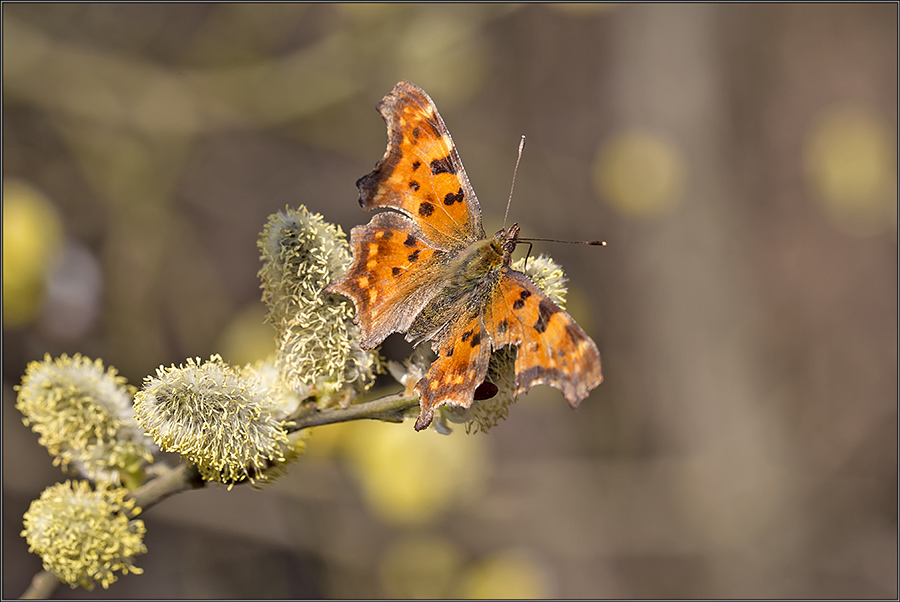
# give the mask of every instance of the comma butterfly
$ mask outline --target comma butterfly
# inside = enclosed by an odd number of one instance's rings
[[[414,388],[420,395],[420,411],[415,427],[419,431],[430,425],[437,407],[444,404],[470,408],[476,388],[485,380],[491,351],[510,344],[516,347],[515,373],[516,395],[540,383],[560,389],[573,408],[603,381],[598,348],[585,332],[525,275],[510,268],[511,255],[517,244],[519,227],[516,223],[486,239],[480,207],[448,131],[431,98],[417,86],[402,80],[377,106],[388,128],[387,152],[372,172],[357,181],[360,205],[367,210],[385,208],[366,225],[351,230],[352,265],[346,274],[328,285],[324,292],[342,294],[354,302],[362,349],[372,349],[393,332],[403,332],[414,345],[430,340],[438,357]]]

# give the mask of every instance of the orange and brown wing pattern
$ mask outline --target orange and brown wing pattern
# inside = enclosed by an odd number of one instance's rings
[[[393,332],[405,332],[422,308],[444,284],[443,266],[447,254],[428,245],[416,224],[404,215],[394,212],[384,212],[374,216],[369,224],[352,228],[350,245],[353,250],[353,261],[347,273],[327,286],[324,292],[330,294],[339,293],[351,299],[356,307],[355,321],[360,325],[360,346],[365,349],[372,349]]]
[[[420,395],[420,412],[415,426],[415,430],[422,430],[431,423],[436,409],[439,405],[447,404],[465,408],[472,407],[475,389],[485,380],[491,353],[491,343],[480,312],[470,318],[461,320],[452,326],[447,334],[436,347],[438,357],[432,364],[427,374],[415,384],[415,389]]]
[[[360,205],[365,209],[390,208],[402,211],[413,219],[428,239],[441,249],[461,249],[470,243],[484,238],[480,208],[449,133],[433,102],[427,94],[412,83],[402,81],[376,106],[387,124],[388,142],[386,153],[372,172],[357,181]]]
[[[603,380],[599,352],[595,344],[565,311],[560,309],[523,273],[504,268],[494,289],[485,322],[496,348],[509,344],[517,347],[515,367],[517,394],[524,393],[537,384],[547,384],[560,390],[574,408]]]

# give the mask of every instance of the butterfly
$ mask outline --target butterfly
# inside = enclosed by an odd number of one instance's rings
[[[587,334],[524,273],[510,269],[511,256],[518,242],[519,224],[500,230],[492,238],[485,237],[480,206],[449,133],[433,101],[420,87],[402,80],[376,105],[389,130],[387,150],[372,172],[358,179],[359,203],[366,210],[383,209],[367,225],[354,227],[351,232],[352,263],[348,271],[325,288],[327,294],[342,294],[354,302],[362,349],[372,349],[393,332],[406,333],[405,339],[415,345],[429,341],[437,358],[413,389],[420,395],[420,411],[414,428],[421,431],[432,422],[436,408],[445,404],[469,409],[477,388],[485,379],[492,350],[511,344],[516,347],[515,382],[517,396],[537,384],[547,384],[559,389],[574,408],[602,381],[599,350]]]

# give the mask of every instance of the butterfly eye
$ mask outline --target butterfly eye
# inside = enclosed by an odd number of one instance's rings
[[[473,398],[475,401],[479,401],[489,399],[495,396],[498,392],[498,387],[494,384],[488,381],[484,381],[474,390]]]

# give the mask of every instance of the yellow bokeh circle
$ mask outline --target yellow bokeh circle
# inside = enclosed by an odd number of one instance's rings
[[[814,123],[806,141],[803,158],[806,178],[815,200],[819,202],[834,225],[845,232],[860,235],[875,233],[896,226],[896,150],[890,127],[872,112],[856,106],[832,107],[823,112]]]
[[[3,184],[3,319],[6,326],[28,324],[36,318],[40,310],[47,272],[63,246],[63,231],[60,217],[55,207],[44,195],[24,182],[6,179]]]
[[[462,553],[447,539],[432,535],[423,536],[419,535],[401,539],[391,544],[382,556],[380,571],[385,596],[394,599],[445,599],[454,597],[463,563]]]
[[[595,158],[593,166],[593,181],[597,194],[624,214],[639,217],[650,217],[666,213],[676,206],[682,194],[686,177],[684,162],[678,150],[658,136],[642,131],[628,131],[610,140],[601,146]]]
[[[548,577],[543,567],[531,555],[519,550],[509,550],[494,555],[483,560],[469,570],[463,579],[461,586],[461,598],[470,599],[539,599],[552,597]]]
[[[376,515],[389,522],[400,524],[419,524],[428,522],[446,509],[479,491],[485,477],[486,455],[483,438],[455,431],[451,436],[439,434],[431,430],[416,432],[408,420],[401,425],[376,422],[361,422],[353,424],[353,433],[346,440],[346,452],[361,484],[364,496]]]

